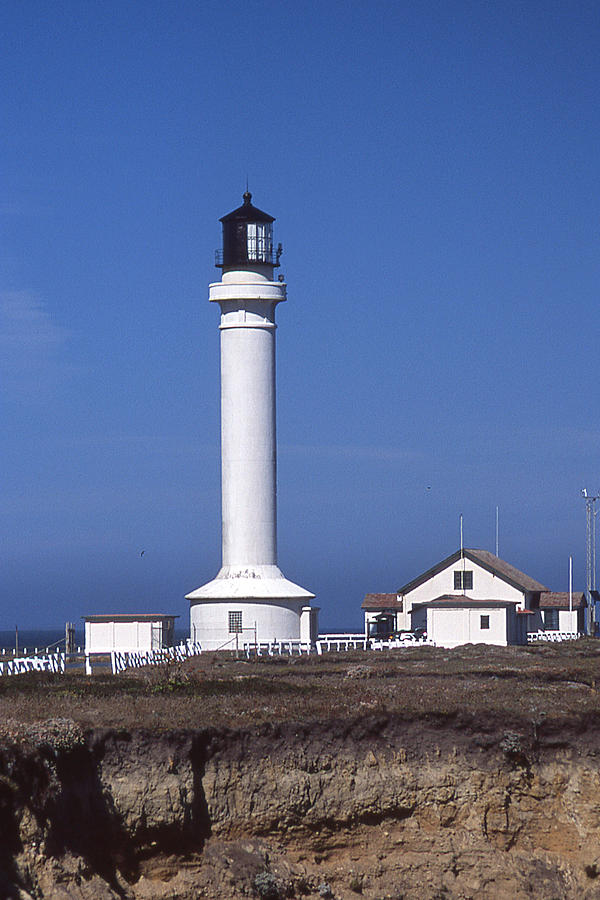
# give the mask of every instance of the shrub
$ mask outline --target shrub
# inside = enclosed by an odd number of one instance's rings
[[[256,875],[254,881],[254,888],[258,896],[263,900],[279,900],[283,896],[280,884],[274,875],[268,872],[261,872]]]

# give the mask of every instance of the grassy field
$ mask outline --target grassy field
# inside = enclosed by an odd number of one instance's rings
[[[248,661],[207,653],[178,664],[113,675],[51,675],[38,673],[0,678],[0,721],[33,722],[55,717],[69,717],[83,727],[166,728],[245,727],[264,722],[302,722],[352,719],[367,714],[394,714],[409,718],[494,715],[507,722],[534,722],[595,717],[600,711],[600,641],[583,639],[576,642],[505,648],[473,644],[453,650],[419,647],[381,652],[357,652],[306,658],[264,658]]]

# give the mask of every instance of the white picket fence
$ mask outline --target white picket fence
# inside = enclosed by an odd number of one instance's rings
[[[327,635],[320,635],[316,643],[316,650],[319,656],[326,652],[345,652],[351,650],[368,650],[371,642],[365,638],[364,634],[331,634]]]
[[[161,665],[171,661],[176,662],[182,662],[189,657],[198,655],[202,652],[200,643],[194,642],[188,642],[177,646],[147,651],[114,651],[110,652],[112,674],[117,674],[127,669]],[[93,654],[86,654],[86,674],[91,674]]]
[[[383,641],[371,639],[371,645],[370,649],[377,650],[395,649],[400,648],[422,646],[436,646],[435,642],[423,637],[419,638],[413,638],[395,639]]]
[[[128,668],[138,668],[143,666],[164,664],[169,661],[181,661],[201,653],[201,644],[190,642],[178,646],[145,652],[120,652],[114,651],[109,654],[85,654],[85,671],[88,675],[92,673],[92,665],[94,657],[110,657],[111,669],[114,675]],[[65,672],[65,662],[67,658],[64,652],[25,657],[21,657],[0,661],[0,676],[9,675],[17,675],[29,672],[52,672],[61,674]],[[72,656],[68,659],[73,660]]]
[[[325,652],[342,652],[355,649],[363,650],[368,649],[369,641],[365,639],[363,635],[337,635],[321,635],[314,644],[297,640],[270,641],[262,642],[244,642],[243,651],[247,658],[269,656],[294,656],[309,655],[313,653],[321,655]]]
[[[528,633],[527,636],[528,643],[545,642],[558,642],[575,640],[583,636],[578,633],[553,631],[538,631],[536,632]]]
[[[316,642],[312,644],[295,640],[260,642],[244,642],[243,651],[246,657],[281,656],[308,655],[315,653],[320,656],[326,653],[345,652],[353,650],[365,651],[390,649],[428,644],[433,646],[434,643],[423,638],[385,641],[367,638],[362,634],[326,634],[319,636]]]
[[[0,661],[0,676],[7,675],[16,675],[34,671],[63,673],[65,669],[65,653],[58,653],[27,657],[21,657]]]
[[[314,651],[314,647],[310,643],[302,642],[299,640],[284,640],[286,641],[250,642],[244,642],[243,647],[243,652],[247,658],[267,656],[294,656],[309,655]]]

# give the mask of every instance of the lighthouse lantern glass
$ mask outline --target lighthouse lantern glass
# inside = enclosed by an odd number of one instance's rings
[[[270,223],[254,223],[250,222],[247,226],[247,255],[248,261],[263,262],[270,262],[272,254],[272,227]]]
[[[223,244],[222,251],[217,251],[216,265],[225,268],[239,267],[245,264],[278,266],[280,257],[273,258],[273,217],[251,205],[251,193],[247,192],[244,195],[244,204],[221,219],[223,230]]]

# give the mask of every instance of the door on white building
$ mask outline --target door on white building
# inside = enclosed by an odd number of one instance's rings
[[[162,628],[160,623],[152,623],[151,628],[151,650],[162,649]]]

